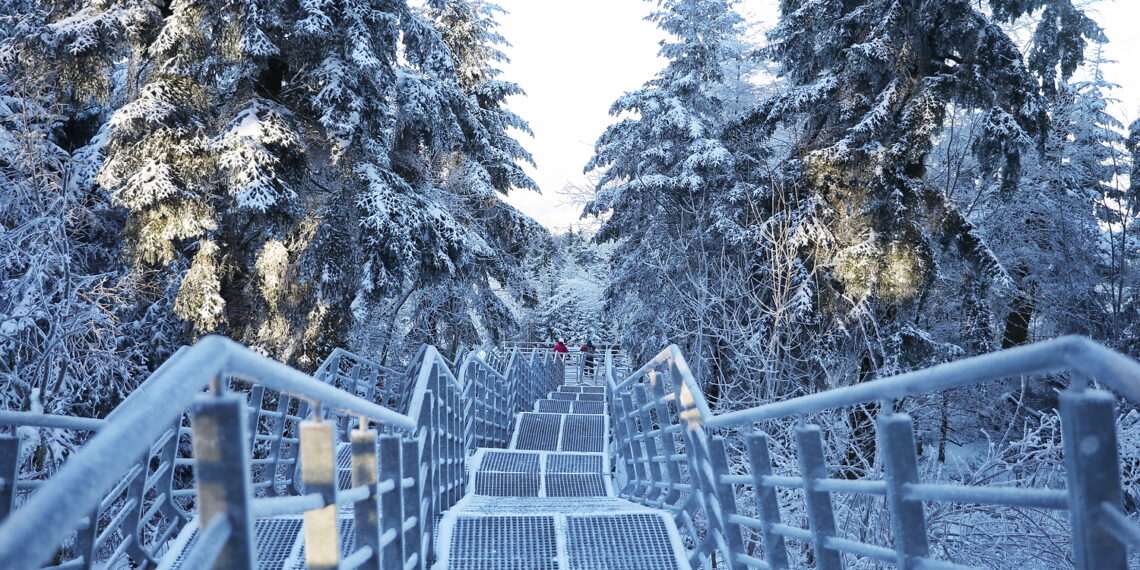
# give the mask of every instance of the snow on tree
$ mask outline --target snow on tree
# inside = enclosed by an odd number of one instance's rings
[[[782,4],[781,21],[771,34],[771,52],[782,65],[790,88],[766,99],[740,127],[747,132],[771,133],[780,124],[798,129],[792,154],[783,164],[780,176],[799,199],[807,195],[823,200],[824,222],[835,242],[805,255],[805,264],[825,273],[818,292],[823,319],[847,319],[859,339],[850,347],[867,360],[858,377],[865,378],[899,357],[890,353],[896,335],[925,338],[920,328],[913,330],[948,258],[963,271],[972,296],[986,299],[995,287],[1006,292],[1013,283],[1010,274],[976,227],[950,199],[927,181],[930,154],[947,124],[947,113],[960,108],[981,113],[972,145],[981,178],[996,184],[1008,195],[1021,183],[1025,154],[1040,146],[1048,130],[1047,95],[1072,74],[1088,41],[1104,39],[1098,27],[1068,2],[1051,2],[1035,30],[1035,50],[1027,62],[1001,24],[1018,20],[1045,6],[1040,2],[990,2],[989,14],[976,10],[968,1],[946,0],[906,3],[876,0],[852,3],[810,0]]]
[[[128,334],[130,323],[145,321],[134,301],[134,278],[119,263],[117,238],[123,219],[93,182],[107,134],[99,125],[106,119],[106,109],[91,98],[93,94],[113,87],[93,77],[85,83],[67,84],[77,69],[44,65],[53,55],[51,40],[69,36],[68,26],[84,27],[93,19],[81,17],[55,26],[41,13],[9,2],[0,34],[0,190],[0,408],[90,417],[103,415],[143,379],[151,359],[164,357],[166,348],[162,335],[169,330],[161,322],[147,321],[148,331],[158,346],[141,346]],[[35,468],[51,472],[86,435],[66,430],[23,428],[18,432],[34,459]],[[105,57],[84,52],[76,56],[78,66],[87,65],[86,57]]]
[[[78,4],[56,20],[37,23],[53,32],[50,41],[32,42],[47,64],[98,78],[114,78],[127,100],[110,101],[111,81],[90,80],[89,91],[115,106],[97,181],[128,214],[125,233],[132,267],[151,289],[174,294],[160,302],[189,325],[188,334],[220,332],[286,359],[308,363],[370,326],[388,326],[372,319],[393,309],[411,291],[454,279],[454,291],[470,280],[486,282],[491,272],[474,270],[480,260],[496,258],[498,245],[543,238],[538,226],[510,222],[517,214],[505,209],[495,194],[515,188],[536,189],[517,163],[531,158],[507,129],[527,130],[525,122],[505,107],[505,98],[522,90],[496,79],[502,39],[495,31],[495,7],[481,2],[439,2],[422,9],[403,2],[311,2],[294,5],[244,0],[227,3],[173,1],[164,15],[144,3]],[[507,226],[528,236],[496,233]],[[518,325],[493,319],[496,328]]]
[[[720,255],[722,236],[710,232],[718,200],[737,185],[734,156],[722,145],[721,134],[727,119],[723,94],[747,89],[732,64],[744,59],[746,48],[741,38],[742,20],[729,2],[721,0],[665,1],[648,18],[669,34],[659,52],[669,63],[639,90],[621,96],[609,110],[618,120],[596,141],[596,153],[585,168],[602,172],[594,199],[585,206],[587,214],[608,214],[595,239],[616,241],[613,270],[607,294],[607,311],[621,331],[621,342],[638,358],[647,357],[672,341],[679,344],[700,363],[708,362],[705,342],[715,309],[706,304],[689,302],[709,291],[709,281],[718,278],[708,260]]]

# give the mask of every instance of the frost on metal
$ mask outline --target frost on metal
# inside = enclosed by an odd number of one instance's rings
[[[682,353],[673,345],[632,374],[617,376],[612,360],[606,363],[615,437],[614,460],[623,479],[618,496],[649,506],[664,506],[675,511],[694,567],[717,561],[731,567],[797,567],[810,563],[820,569],[884,563],[906,567],[965,567],[945,533],[947,526],[985,524],[990,511],[1036,509],[1043,513],[1061,512],[1061,517],[1041,519],[1061,522],[1051,540],[1072,549],[1068,559],[1079,568],[1126,568],[1129,547],[1140,545],[1140,528],[1124,515],[1113,394],[1086,385],[1091,378],[1135,402],[1140,400],[1140,363],[1082,337],[1063,338],[983,355],[904,374],[717,415],[712,414]],[[923,480],[933,474],[920,467],[912,417],[895,411],[906,398],[1015,377],[1072,371],[1074,384],[1060,394],[1059,417],[1065,470],[1042,488],[1011,475],[961,484]],[[837,476],[835,441],[823,439],[824,420],[846,418],[850,410],[874,410],[871,423],[877,456],[864,472],[848,468]],[[849,519],[852,497],[884,514],[874,525]],[[1013,556],[1018,541],[993,537],[994,554]]]
[[[1065,527],[1054,539],[1070,547],[1077,568],[1125,568],[1129,548],[1140,541],[1140,529],[1124,514],[1113,394],[1086,384],[1091,378],[1135,401],[1140,395],[1140,364],[1081,337],[1066,337],[851,386],[714,416],[679,349],[671,346],[636,372],[609,353],[596,385],[575,374],[570,385],[559,386],[571,365],[544,351],[470,352],[449,360],[428,346],[405,371],[387,369],[345,351],[335,351],[311,377],[224,339],[211,336],[169,360],[104,422],[79,421],[41,413],[0,415],[0,422],[26,432],[32,426],[97,432],[54,477],[42,482],[0,525],[0,568],[37,568],[55,556],[71,567],[114,567],[140,563],[168,568],[205,567],[219,561],[233,567],[290,568],[331,566],[389,568],[603,568],[796,567],[811,561],[818,569],[881,563],[903,566],[961,567],[944,535],[947,524],[976,524],[978,508],[950,510],[955,520],[931,520],[932,505],[967,505],[1061,513]],[[1060,421],[1050,425],[1060,432],[1065,471],[1046,487],[1029,487],[1012,477],[983,484],[947,484],[919,468],[912,418],[894,411],[896,400],[1009,377],[1071,370],[1078,381],[1060,394]],[[873,405],[877,456],[873,470],[836,476],[831,442],[815,422],[833,410]],[[886,535],[854,535],[844,496],[879,505]],[[5,487],[26,488],[11,462],[0,462]],[[304,438],[315,433],[332,440],[313,447]],[[19,460],[18,438],[6,439],[13,458]],[[309,468],[301,449],[320,451]]]

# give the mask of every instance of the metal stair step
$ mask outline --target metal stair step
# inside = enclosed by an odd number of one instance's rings
[[[544,413],[569,413],[592,414],[605,414],[605,401],[561,400],[549,399],[536,400],[535,412]]]
[[[677,570],[686,566],[680,538],[673,520],[664,512],[641,508],[633,510],[584,514],[546,513],[509,513],[493,514],[477,513],[466,510],[479,505],[467,505],[465,510],[459,505],[445,516],[440,525],[438,561],[435,568],[456,570],[514,568],[532,568],[557,570],[618,569]]]
[[[528,450],[602,452],[606,450],[608,435],[608,416],[601,414],[562,414],[526,412],[519,414],[515,432],[509,449]]]
[[[600,453],[588,453],[536,452],[482,449],[476,452],[469,461],[470,475],[467,494],[479,496],[518,497],[605,497],[614,495],[610,477],[608,457]]]

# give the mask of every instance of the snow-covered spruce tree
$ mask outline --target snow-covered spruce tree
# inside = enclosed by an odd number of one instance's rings
[[[649,18],[670,35],[659,52],[669,63],[641,89],[618,98],[610,112],[620,118],[597,140],[595,153],[586,170],[603,169],[595,197],[586,207],[586,213],[611,213],[595,237],[600,241],[619,239],[607,299],[607,311],[618,318],[622,344],[638,358],[648,357],[666,343],[679,343],[699,366],[720,362],[717,354],[724,344],[706,329],[714,320],[715,307],[693,299],[710,299],[711,281],[718,278],[710,261],[724,249],[719,236],[712,232],[714,204],[737,184],[732,157],[719,140],[727,118],[721,97],[730,83],[740,84],[737,74],[726,74],[726,66],[745,57],[740,35],[742,21],[727,0],[665,0]],[[701,378],[721,377],[715,370]]]
[[[313,2],[296,5],[249,0],[235,3],[175,2],[136,66],[138,91],[111,119],[112,139],[100,180],[130,212],[128,229],[134,266],[165,283],[177,283],[173,311],[192,326],[193,334],[217,330],[285,359],[311,362],[334,347],[369,337],[376,318],[391,317],[411,292],[436,280],[465,279],[459,270],[492,253],[481,227],[459,221],[456,194],[478,195],[489,212],[496,209],[494,192],[514,186],[534,187],[513,161],[530,157],[506,132],[506,126],[526,126],[501,106],[511,87],[488,87],[495,73],[470,74],[471,85],[460,82],[454,57],[437,20],[403,2]],[[465,39],[494,43],[494,35]],[[442,182],[462,178],[459,190]],[[440,1],[432,9],[447,10]]]
[[[805,265],[823,269],[815,302],[823,323],[835,323],[852,332],[847,348],[863,363],[849,381],[920,364],[911,357],[930,353],[938,343],[916,325],[939,274],[938,257],[944,254],[963,262],[969,286],[985,297],[992,285],[1010,286],[1010,277],[971,221],[936,187],[926,183],[928,157],[952,106],[984,113],[972,146],[984,177],[1010,195],[1020,183],[1024,154],[1039,146],[1047,134],[1046,94],[1054,92],[1082,60],[1086,41],[1103,39],[1099,28],[1069,2],[991,1],[988,15],[964,0],[838,2],[833,0],[803,0],[781,4],[781,21],[770,37],[772,53],[782,65],[791,88],[766,100],[739,128],[751,136],[780,125],[794,125],[799,131],[794,149],[782,172],[795,196],[819,200],[832,245],[804,252]],[[1036,10],[1043,10],[1028,65],[1000,23],[1016,21]],[[890,348],[910,346],[910,356]]]
[[[434,341],[443,346],[496,342],[516,332],[523,307],[534,304],[533,283],[524,276],[524,265],[547,249],[550,236],[542,227],[500,200],[497,195],[513,188],[538,190],[536,185],[524,172],[519,162],[533,162],[528,152],[507,133],[510,128],[530,133],[527,123],[504,106],[507,96],[523,93],[516,84],[499,80],[497,64],[506,60],[498,47],[506,42],[495,32],[497,7],[484,2],[455,1],[432,3],[428,13],[434,26],[416,28],[422,37],[407,39],[408,46],[435,46],[412,61],[416,69],[400,69],[397,92],[400,102],[391,162],[409,188],[431,198],[430,208],[401,212],[400,217],[425,215],[430,233],[388,224],[388,231],[400,232],[399,241],[434,232],[436,244],[421,248],[415,271],[386,275],[388,286],[367,299],[366,307],[376,315],[376,330],[364,333],[368,342],[385,355],[411,344]],[[387,193],[391,191],[373,185],[374,191]],[[371,203],[379,194],[366,198]]]
[[[1129,124],[1126,147],[1130,170],[1122,208],[1125,218],[1121,231],[1122,238],[1120,242],[1124,260],[1122,264],[1121,283],[1117,305],[1124,324],[1119,340],[1119,347],[1130,354],[1140,354],[1140,301],[1135,293],[1140,290],[1140,258],[1140,227],[1140,118]]]
[[[1005,319],[1002,344],[1007,347],[1027,341],[1031,323],[1038,338],[1069,333],[1082,334],[1114,343],[1120,332],[1119,305],[1112,302],[1112,291],[1119,291],[1120,265],[1128,255],[1119,242],[1123,213],[1119,206],[1124,198],[1117,178],[1125,173],[1123,125],[1105,111],[1109,101],[1103,92],[1112,87],[1096,72],[1092,81],[1060,86],[1049,98],[1052,119],[1043,152],[1026,161],[1026,176],[1013,195],[985,201],[976,216],[990,241],[1018,280],[1020,308]]]

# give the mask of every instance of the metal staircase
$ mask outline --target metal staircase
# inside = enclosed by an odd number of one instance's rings
[[[608,449],[609,436],[605,386],[588,377],[581,383],[566,384],[535,403],[534,411],[519,413],[509,450],[482,448],[469,458],[467,495],[443,515],[439,530],[437,567],[456,570],[529,569],[680,569],[685,563],[680,536],[670,514],[614,497]]]
[[[719,414],[713,413],[680,350],[673,345],[635,371],[610,350],[594,371],[576,354],[557,358],[542,344],[461,353],[449,359],[427,346],[403,369],[388,368],[338,349],[310,376],[219,337],[208,337],[172,357],[105,419],[0,410],[0,569],[75,568],[221,569],[604,568],[967,568],[956,560],[964,532],[1050,516],[1051,567],[1106,569],[1140,565],[1140,526],[1124,507],[1121,467],[1135,468],[1137,457],[1122,457],[1117,441],[1115,408],[1140,402],[1140,363],[1081,337],[1064,337],[891,377]],[[1023,485],[1016,478],[948,483],[919,468],[914,421],[905,411],[916,398],[1015,377],[1071,380],[1057,396],[1063,458],[1047,485]],[[829,465],[844,434],[833,429],[854,408],[866,413],[875,435],[875,463],[857,477]],[[23,437],[41,429],[67,430],[84,442],[54,474],[38,469]],[[946,505],[976,505],[968,520],[931,520]],[[1016,550],[994,541],[989,566],[1011,565]]]

